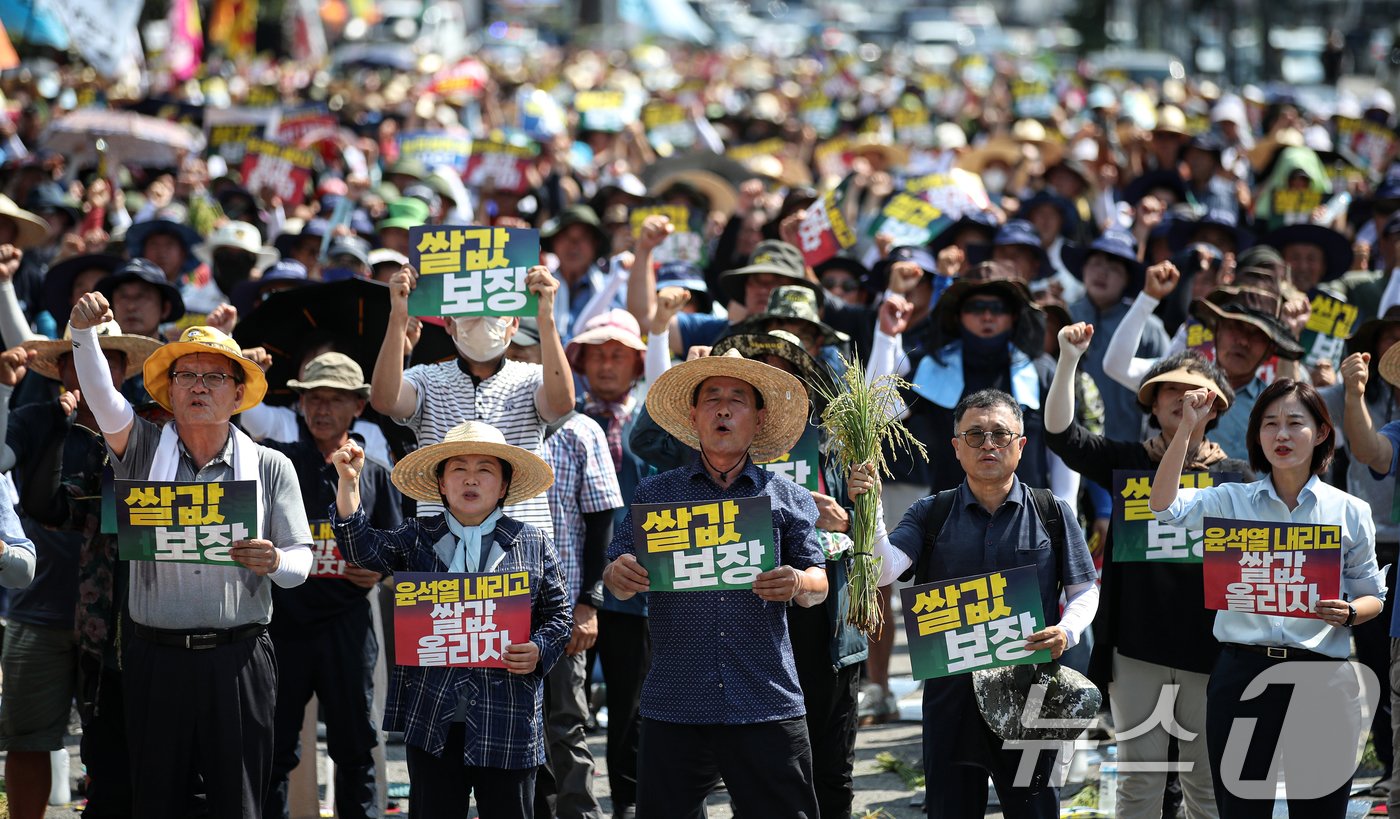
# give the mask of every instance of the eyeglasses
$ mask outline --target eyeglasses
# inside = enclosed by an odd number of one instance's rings
[[[1006,304],[999,300],[974,299],[964,302],[959,310],[963,314],[971,314],[988,313],[994,316],[1007,315],[1010,311]]]
[[[207,389],[213,391],[237,380],[235,376],[230,374],[214,372],[199,373],[184,371],[171,372],[171,381],[174,385],[183,389],[193,388],[197,382]]]
[[[834,291],[851,292],[855,292],[860,289],[860,283],[852,279],[836,279],[826,279],[822,281],[823,288]]]
[[[1014,441],[1022,435],[1003,429],[994,430],[990,432],[978,429],[974,429],[957,434],[965,444],[973,448],[981,449],[989,438],[995,448],[999,449],[1008,447]]]

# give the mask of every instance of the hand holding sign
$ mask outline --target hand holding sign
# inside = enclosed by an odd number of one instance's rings
[[[381,573],[371,570],[351,565],[347,563],[344,572],[345,579],[363,589],[372,589],[384,577]]]
[[[84,330],[97,326],[115,319],[106,297],[98,292],[90,292],[83,295],[74,306],[70,315],[70,326],[75,330]]]
[[[635,556],[630,554],[623,554],[606,568],[604,575],[604,582],[619,600],[626,600],[638,593],[648,592],[650,588],[649,573],[638,562]]]
[[[803,572],[791,566],[783,565],[757,575],[753,583],[753,592],[763,600],[784,603],[792,601],[803,591]]]
[[[546,266],[537,265],[529,269],[525,282],[527,289],[538,297],[538,319],[542,326],[547,322],[552,322],[555,296],[559,286],[558,281]]]
[[[1053,659],[1058,659],[1068,647],[1067,631],[1058,626],[1051,626],[1043,630],[1031,634],[1026,644],[1026,649],[1030,651],[1049,650]]]
[[[1331,600],[1320,600],[1313,609],[1320,619],[1334,627],[1343,627],[1352,615],[1352,606],[1346,601],[1338,599]]]
[[[1364,397],[1370,374],[1369,369],[1370,353],[1360,352],[1351,354],[1342,362],[1341,373],[1347,394],[1359,398]]]
[[[1061,352],[1071,354],[1076,361],[1084,355],[1091,343],[1094,331],[1093,325],[1081,322],[1062,327],[1058,334]]]
[[[533,641],[510,645],[506,650],[503,659],[506,669],[511,673],[521,675],[528,674],[534,671],[539,661],[539,647]]]
[[[257,575],[264,576],[276,571],[280,564],[280,556],[275,546],[269,541],[261,539],[235,540],[229,553],[233,560],[241,564]]]

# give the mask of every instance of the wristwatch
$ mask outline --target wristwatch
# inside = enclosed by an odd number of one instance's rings
[[[1357,616],[1357,610],[1353,604],[1349,602],[1346,603],[1349,610],[1349,615],[1342,625],[1345,627],[1351,627],[1353,626]]]

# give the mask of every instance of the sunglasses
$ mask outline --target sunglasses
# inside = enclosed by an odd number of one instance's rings
[[[961,315],[986,313],[995,316],[1009,315],[1010,309],[1003,301],[992,299],[972,299],[963,303],[960,308]]]
[[[852,279],[842,278],[823,279],[822,284],[824,289],[843,292],[857,292],[860,288],[860,284],[856,281]]]

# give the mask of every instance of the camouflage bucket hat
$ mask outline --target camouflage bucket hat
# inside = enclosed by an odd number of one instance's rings
[[[1094,684],[1077,671],[1053,662],[1039,665],[1019,665],[972,672],[973,685],[978,708],[985,722],[995,735],[1005,741],[1027,740],[1070,741],[1079,736],[1091,723],[1102,704],[1102,694]]]
[[[771,322],[800,322],[813,328],[821,337],[822,346],[841,345],[849,341],[849,336],[838,331],[821,321],[817,293],[804,286],[785,285],[774,289],[770,295],[767,311],[738,322],[734,327],[732,334],[761,335],[768,331],[767,325]]]

